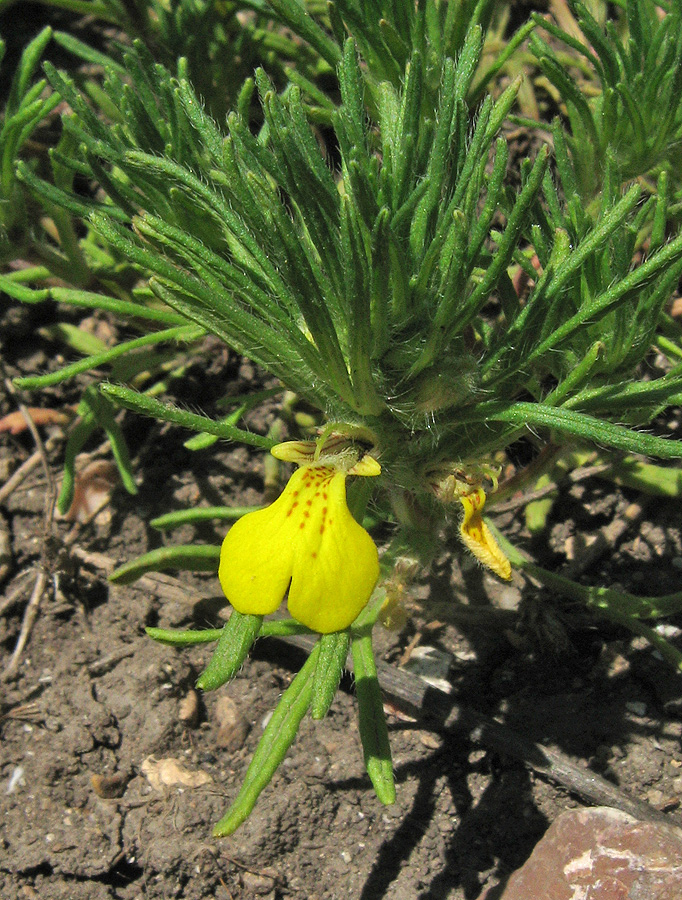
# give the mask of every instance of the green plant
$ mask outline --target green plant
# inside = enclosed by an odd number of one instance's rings
[[[52,35],[51,28],[45,28],[25,49],[13,74],[0,129],[0,260],[7,262],[24,251],[30,239],[29,231],[34,225],[30,218],[25,195],[15,177],[16,162],[23,148],[37,127],[57,106],[59,99],[56,95],[45,96],[46,79],[35,80],[34,76],[44,50]],[[0,63],[5,55],[5,43],[0,40]]]
[[[322,716],[333,698],[350,645],[357,679],[361,732],[368,772],[383,803],[394,798],[388,742],[370,640],[382,606],[416,565],[428,566],[442,545],[453,508],[463,513],[458,533],[465,547],[500,577],[510,578],[511,564],[649,639],[679,668],[681,655],[646,624],[646,620],[681,609],[682,595],[653,600],[577,585],[535,566],[481,517],[507,448],[531,429],[566,463],[577,446],[596,444],[617,471],[624,453],[681,459],[682,443],[656,435],[653,419],[682,397],[679,337],[663,310],[682,274],[682,234],[665,240],[672,222],[668,169],[662,165],[653,193],[634,183],[625,163],[606,151],[589,187],[577,144],[555,123],[556,174],[550,174],[548,147],[521,163],[517,190],[508,182],[509,146],[502,129],[515,108],[519,80],[491,94],[484,89],[499,67],[481,71],[485,25],[493,11],[488,3],[386,3],[378,23],[349,1],[329,9],[330,35],[300,3],[271,4],[339,78],[329,95],[296,77],[279,92],[263,70],[244,82],[224,128],[207,115],[183,70],[175,77],[139,43],[106,71],[100,101],[95,108],[74,80],[46,65],[51,87],[69,105],[61,143],[50,156],[62,179],[50,182],[21,162],[16,175],[39,202],[52,204],[85,223],[85,246],[99,249],[98,292],[18,286],[8,276],[0,284],[20,300],[82,302],[154,323],[158,329],[54,374],[19,381],[27,389],[130,356],[160,341],[195,341],[209,332],[265,368],[314,410],[297,442],[241,429],[240,416],[264,397],[243,398],[233,415],[217,423],[158,398],[161,381],[145,392],[115,369],[89,410],[95,419],[101,399],[200,432],[250,444],[300,466],[277,503],[240,520],[222,548],[221,581],[236,609],[223,629],[202,633],[149,632],[157,639],[177,646],[217,639],[216,651],[198,686],[214,690],[236,673],[257,636],[278,630],[321,632],[318,644],[276,709],[234,806],[215,832],[225,835],[242,823],[288,748],[306,711]],[[151,567],[215,567],[219,548],[180,548],[130,563],[111,578],[127,582]],[[292,594],[293,620],[271,623],[262,619],[279,605],[301,559],[320,598]],[[317,531],[269,566],[258,544],[308,527],[303,502]],[[372,515],[390,528],[380,571],[363,524],[370,502]],[[668,353],[672,364],[642,380],[638,374],[654,343]],[[99,184],[98,196],[75,195],[70,179],[76,174]],[[246,555],[262,560],[258,579],[244,570]],[[346,480],[356,474],[374,475],[350,484],[346,508]],[[345,544],[361,562],[350,572]],[[570,102],[576,86],[556,82]],[[512,279],[520,272],[528,284],[525,295]],[[104,108],[116,109],[116,122],[103,119]]]
[[[571,0],[569,5],[584,36],[584,42],[536,14],[535,22],[569,49],[569,54],[559,52],[540,37],[537,29],[532,35],[530,45],[545,76],[554,87],[563,104],[569,127],[567,135],[557,122],[553,127],[554,140],[568,148],[574,171],[574,186],[585,203],[597,201],[603,184],[614,181],[618,187],[641,176],[652,192],[661,171],[670,177],[677,216],[680,202],[680,140],[682,134],[682,11],[678,3],[662,4],[649,0],[625,3],[620,22],[609,20],[602,26],[580,0]]]

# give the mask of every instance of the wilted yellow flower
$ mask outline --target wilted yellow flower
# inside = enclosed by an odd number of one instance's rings
[[[369,534],[355,521],[346,503],[346,479],[348,475],[379,475],[381,466],[368,455],[359,460],[341,454],[334,465],[334,455],[315,456],[315,445],[307,442],[290,442],[273,448],[274,455],[300,464],[278,499],[267,508],[247,514],[231,527],[222,545],[219,570],[220,583],[227,598],[237,611],[244,614],[265,615],[276,611],[288,590],[288,608],[291,616],[314,631],[328,633],[344,629],[352,622],[367,603],[379,576],[378,551]]]
[[[511,579],[511,564],[498,545],[489,529],[482,518],[481,512],[485,503],[485,493],[482,487],[470,493],[461,495],[459,499],[464,509],[464,516],[460,526],[460,534],[466,546],[480,562],[506,581]]]
[[[465,545],[480,562],[504,580],[511,580],[511,566],[482,517],[482,512],[486,499],[486,494],[482,485],[484,481],[490,482],[492,492],[497,490],[500,467],[484,461],[456,463],[442,462],[428,468],[423,475],[431,490],[442,502],[447,503],[459,500],[465,512],[460,526],[460,535]]]

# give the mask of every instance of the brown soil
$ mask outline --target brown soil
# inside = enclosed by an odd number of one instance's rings
[[[87,526],[57,521],[53,539],[45,543],[46,474],[40,465],[0,502],[0,636],[4,666],[9,662],[44,554],[48,583],[16,674],[4,682],[0,713],[0,896],[6,900],[94,900],[275,898],[388,900],[475,900],[483,886],[503,880],[525,860],[550,823],[561,811],[580,802],[510,756],[487,750],[454,728],[430,730],[393,710],[389,719],[398,793],[395,807],[380,806],[364,772],[351,682],[345,685],[324,722],[305,720],[294,746],[248,822],[231,838],[215,842],[210,830],[235,795],[267,717],[302,660],[298,650],[272,641],[262,643],[232,685],[200,699],[193,714],[193,684],[211,652],[206,646],[180,651],[159,646],[144,636],[144,625],[203,627],[219,623],[220,595],[214,576],[179,574],[124,588],[108,585],[106,562],[121,563],[165,542],[219,542],[221,527],[183,528],[164,537],[147,525],[151,517],[189,505],[256,503],[262,496],[262,457],[257,453],[222,445],[196,454],[184,450],[179,432],[126,414],[125,426],[134,454],[140,492],[135,498],[115,489],[111,504]],[[454,543],[407,601],[410,618],[401,633],[383,631],[377,638],[383,659],[398,666],[411,642],[432,645],[452,655],[449,676],[456,700],[495,716],[526,736],[561,750],[581,765],[599,772],[628,793],[674,815],[682,797],[680,680],[647,645],[587,616],[558,597],[524,588],[522,578],[504,588],[460,556]],[[676,504],[656,500],[584,578],[648,594],[667,593],[678,586],[682,544]],[[561,492],[546,535],[531,542],[520,514],[499,516],[499,526],[557,570],[589,535],[622,516],[635,497],[592,478]],[[51,312],[6,306],[0,323],[7,376],[43,369],[54,350],[35,337],[37,326]],[[207,409],[227,382],[258,381],[257,373],[212,345],[180,387],[182,402]],[[0,434],[0,487],[36,449],[32,436]],[[154,761],[170,758],[187,770],[178,784],[153,787]],[[77,386],[67,385],[30,398],[31,404],[61,408],[78,398]],[[57,433],[48,460],[58,480],[63,442]],[[16,400],[0,385],[0,416],[16,410]],[[211,370],[207,388],[198,380],[205,366]]]

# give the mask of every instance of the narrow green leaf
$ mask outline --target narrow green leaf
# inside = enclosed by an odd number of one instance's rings
[[[353,38],[348,38],[345,42],[343,48],[343,60],[339,68],[338,75],[342,101],[342,106],[337,115],[343,115],[343,122],[348,130],[348,137],[351,144],[359,149],[364,148],[366,139],[365,128],[364,84],[358,59],[356,46]]]
[[[65,516],[73,501],[75,486],[75,466],[76,458],[95,430],[97,425],[94,415],[88,404],[88,393],[87,390],[79,406],[78,412],[81,418],[70,431],[64,452],[62,482],[56,505],[60,514]]]
[[[350,643],[350,635],[349,630],[321,635],[319,642],[320,649],[314,677],[311,707],[311,715],[313,719],[318,720],[325,717],[337,692],[348,654]]]
[[[193,524],[206,521],[233,521],[249,513],[264,508],[261,506],[246,506],[242,507],[200,507],[192,509],[181,510],[156,517],[149,522],[150,526],[160,531],[169,531],[186,524]]]
[[[120,344],[109,350],[88,357],[54,372],[41,376],[32,376],[16,379],[17,386],[23,389],[38,389],[60,383],[69,378],[110,363],[124,355],[139,348],[151,346],[166,341],[178,341],[193,342],[204,334],[203,329],[193,326],[183,325],[148,335]]]
[[[618,282],[589,302],[582,305],[579,311],[567,319],[545,340],[527,355],[523,361],[525,366],[550,350],[554,350],[563,341],[588,321],[593,321],[615,305],[630,292],[638,288],[664,267],[678,262],[682,257],[682,235],[678,235],[673,240]],[[592,252],[581,252],[581,248],[591,239],[588,238],[574,250],[568,262],[563,265],[552,281],[547,294],[555,295],[565,281],[578,270],[574,258],[578,257],[578,263],[582,265]],[[635,186],[631,191],[639,191]]]
[[[12,115],[19,107],[23,100],[29,85],[46,47],[52,38],[52,27],[46,26],[38,34],[23,50],[18,66],[14,74],[6,106],[6,115]]]
[[[60,322],[42,327],[39,332],[42,337],[54,341],[58,341],[80,354],[94,355],[107,351],[107,344],[90,331],[81,328],[68,322]]]
[[[269,450],[277,442],[266,437],[258,435],[224,423],[216,422],[206,417],[183,410],[169,403],[157,400],[149,396],[120,385],[104,384],[99,387],[105,395],[120,405],[133,411],[175,424],[193,431],[206,432],[224,439],[237,441]]]
[[[575,437],[619,450],[667,459],[682,459],[682,441],[659,437],[642,432],[638,432],[588,415],[564,408],[547,407],[540,403],[516,402],[512,405],[494,401],[479,404],[471,414],[461,413],[460,422],[483,421],[493,421],[506,422],[519,427],[547,427]]]
[[[109,439],[113,456],[124,487],[132,496],[138,493],[127,444],[121,428],[115,417],[116,410],[113,404],[105,397],[100,394],[94,386],[90,386],[86,391],[90,407],[94,414],[97,424],[101,426]]]
[[[639,200],[641,189],[635,184],[622,199],[603,216],[595,228],[581,241],[555,270],[547,271],[534,290],[522,311],[505,331],[502,344],[496,352],[490,354],[481,367],[484,373],[494,368],[508,349],[519,346],[519,335],[526,333],[528,323],[536,313],[536,305],[545,308],[555,300],[586,263],[631,214]],[[680,236],[595,300],[584,304],[578,312],[563,321],[546,340],[524,355],[522,364],[526,369],[529,362],[549,351],[589,319],[593,319],[598,312],[604,311],[637,284],[646,279],[651,273],[682,252],[682,236]],[[511,374],[507,371],[501,375],[500,381]]]
[[[552,392],[545,397],[543,401],[547,406],[559,406],[563,400],[577,389],[590,375],[600,358],[604,355],[605,347],[603,341],[595,341],[585,355]]]
[[[682,498],[682,469],[652,464],[630,457],[626,457],[619,460],[606,470],[598,473],[598,477],[607,479],[615,484],[636,489],[648,495],[676,499]]]
[[[653,219],[650,246],[650,252],[654,252],[664,245],[666,228],[668,219],[670,198],[670,188],[668,172],[664,169],[660,174],[658,180],[655,213]]]
[[[0,289],[11,298],[20,302],[31,303],[36,303],[43,302],[50,298],[50,289],[37,289],[31,288],[21,283],[17,283],[6,275],[0,273]]]
[[[359,725],[366,767],[378,798],[384,804],[389,805],[395,802],[395,788],[389,739],[381,694],[372,647],[371,626],[366,626],[359,630],[353,630],[351,645],[359,713]]]
[[[74,495],[76,472],[76,458],[98,426],[103,428],[110,440],[113,455],[123,484],[128,493],[135,495],[137,491],[127,446],[120,427],[114,418],[114,412],[110,403],[98,394],[97,389],[90,385],[84,392],[77,411],[80,418],[69,432],[64,457],[62,485],[57,500],[57,509],[63,515],[69,511]]]
[[[199,644],[217,642],[224,633],[224,628],[193,630],[171,630],[152,627],[148,627],[144,630],[155,641],[172,646],[189,646]],[[308,628],[291,619],[280,619],[261,623],[257,637],[280,637],[312,633]]]
[[[227,813],[216,825],[213,830],[214,837],[223,837],[232,834],[248,817],[263,789],[268,785],[295,738],[300,724],[310,705],[313,689],[314,674],[320,646],[316,644],[312,652],[283,695],[273,713],[255,752],[239,792]]]
[[[285,389],[281,387],[254,392],[246,395],[242,398],[232,396],[228,399],[230,404],[236,403],[243,399],[239,406],[229,415],[219,421],[236,426],[246,413],[270,397],[281,393]],[[192,451],[206,449],[219,440],[215,435],[199,434],[185,441],[184,446]]]
[[[173,646],[189,646],[218,641],[223,633],[224,629],[182,630],[171,630],[152,627],[146,627],[145,631],[147,635],[157,642]]]
[[[533,20],[529,20],[518,29],[506,43],[499,53],[496,54],[494,61],[476,83],[471,92],[470,100],[473,104],[480,99],[487,85],[497,74],[504,66],[534,29],[536,26],[537,22]]]
[[[237,673],[243,664],[252,646],[258,635],[262,621],[262,616],[250,615],[245,615],[233,610],[229,620],[223,628],[216,647],[207,667],[197,680],[196,687],[203,691],[215,690],[231,680]]]
[[[593,388],[587,387],[574,396],[569,398],[563,405],[567,408],[578,408],[583,412],[594,413],[598,411],[607,413],[612,417],[632,410],[648,406],[655,410],[659,404],[677,405],[677,398],[682,390],[682,374],[667,373],[668,375],[645,382],[626,382],[619,384],[607,384]]]
[[[70,193],[56,187],[34,175],[28,165],[20,159],[17,163],[16,174],[19,180],[26,183],[38,196],[74,215],[86,218],[92,213],[93,209],[99,209],[106,210],[107,215],[125,222],[129,218],[123,211],[114,206],[83,200]]]
[[[307,634],[305,635],[316,634],[307,627],[292,619],[275,619],[262,623],[259,633],[259,637],[284,637],[294,635]]]
[[[126,72],[125,67],[115,61],[110,55],[99,52],[91,46],[79,40],[67,32],[58,31],[54,33],[54,41],[79,58],[85,61],[102,67],[107,71],[114,72],[120,76],[125,76]]]
[[[308,13],[303,5],[298,2],[287,2],[287,0],[268,0],[269,5],[273,8],[281,20],[287,25],[298,35],[309,43],[329,65],[332,69],[336,69],[341,59],[341,51],[337,44],[330,38]]]
[[[213,545],[196,545],[180,545],[158,548],[148,552],[116,569],[109,577],[109,581],[115,584],[124,585],[131,584],[150,571],[183,570],[201,572],[217,572],[220,551],[220,547]]]
[[[57,287],[49,288],[49,297],[55,301],[74,306],[108,311],[122,317],[131,317],[154,321],[169,325],[181,325],[186,323],[185,318],[170,310],[146,304],[133,302],[88,291]]]
[[[434,330],[419,361],[413,368],[412,374],[416,373],[433,359],[450,336],[458,331],[473,318],[487,301],[497,282],[504,273],[510,262],[521,232],[526,227],[527,212],[535,198],[541,185],[548,159],[547,148],[542,148],[535,161],[527,180],[517,198],[494,256],[483,277],[468,297],[457,307],[448,309],[449,318],[444,324],[440,332]]]

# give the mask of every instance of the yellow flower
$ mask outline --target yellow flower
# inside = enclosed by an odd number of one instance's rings
[[[458,499],[463,506],[464,514],[460,527],[460,535],[465,545],[480,562],[504,580],[511,580],[511,566],[482,517],[482,512],[486,499],[486,494],[481,482],[485,480],[491,481],[491,490],[497,490],[500,468],[494,464],[483,461],[463,463],[439,463],[427,469],[424,474],[427,484],[440,501],[447,503]]]
[[[511,579],[511,564],[498,545],[489,529],[482,518],[481,512],[485,503],[485,491],[480,487],[470,493],[461,495],[459,499],[464,509],[464,517],[460,526],[460,534],[466,546],[480,562],[506,581]]]
[[[368,601],[379,575],[378,552],[370,536],[353,518],[346,503],[346,479],[349,474],[376,475],[381,471],[378,463],[370,457],[348,459],[348,454],[337,457],[319,454],[314,445],[306,442],[291,442],[274,447],[273,452],[278,458],[301,462],[278,499],[267,508],[247,514],[231,527],[222,545],[219,572],[220,583],[227,598],[235,609],[244,614],[265,615],[276,611],[288,590],[288,606],[291,616],[314,631],[328,633],[344,629],[353,621]]]

